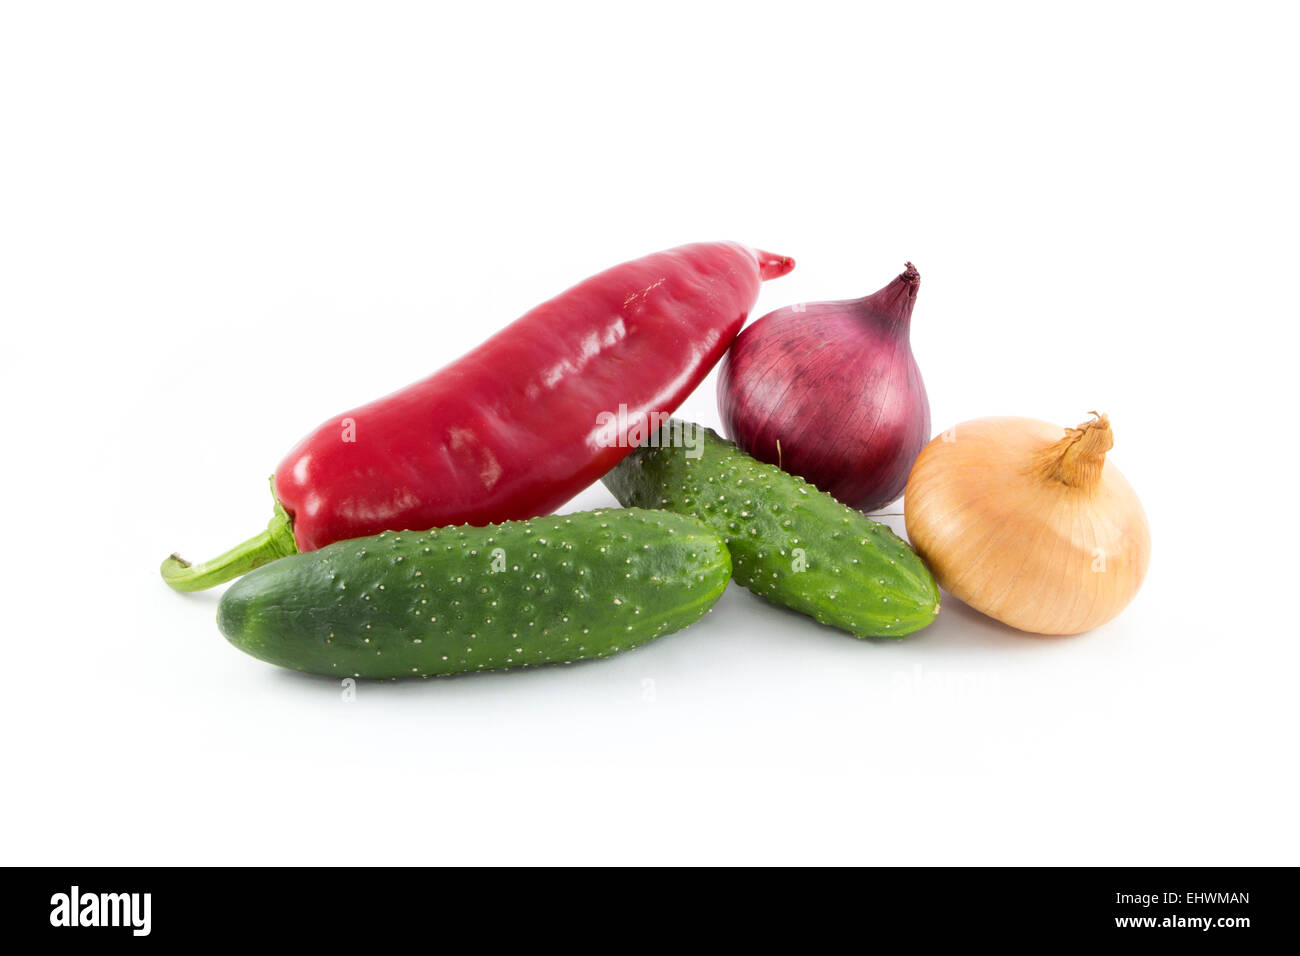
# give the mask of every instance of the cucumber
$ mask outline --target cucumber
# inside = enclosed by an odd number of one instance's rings
[[[938,614],[940,599],[935,580],[917,555],[891,530],[776,466],[760,463],[708,428],[671,419],[655,437],[632,453],[602,479],[622,505],[663,509],[703,520],[723,536],[732,556],[734,577],[741,585],[765,598],[861,637],[904,637],[929,625]]]
[[[720,536],[699,521],[663,512],[628,509],[545,517],[481,527],[459,526],[424,532],[394,532],[338,542],[314,552],[283,558],[255,570],[231,585],[218,606],[218,626],[232,644],[260,660],[310,673],[365,678],[429,677],[606,657],[691,624],[703,616],[722,594],[731,576],[730,556]]]

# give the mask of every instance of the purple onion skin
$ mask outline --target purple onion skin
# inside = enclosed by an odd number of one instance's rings
[[[880,291],[861,299],[806,304],[774,310],[743,330],[722,362],[718,384],[719,409],[728,436],[753,457],[796,474],[850,506],[870,512],[900,497],[914,461],[930,438],[930,409],[922,378],[909,344],[910,320],[921,277],[909,262],[904,272]]]

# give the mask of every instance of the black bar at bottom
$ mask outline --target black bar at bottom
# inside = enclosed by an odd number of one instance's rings
[[[379,939],[398,932],[442,946],[453,929],[474,933],[496,946],[502,937],[536,932],[535,942],[569,936],[598,946],[707,944],[700,931],[719,942],[785,931],[823,939],[830,929],[851,932],[867,947],[884,931],[921,942],[1130,940],[1181,945],[1202,941],[1229,946],[1291,936],[1293,869],[1175,868],[1098,868],[842,869],[822,871],[736,870],[591,871],[575,868],[560,872],[410,869],[9,868],[5,927],[93,943],[113,937],[146,946],[148,940],[240,942],[285,934],[297,943]]]

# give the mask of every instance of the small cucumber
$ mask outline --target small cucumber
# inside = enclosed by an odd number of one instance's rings
[[[219,602],[218,626],[234,646],[264,661],[310,673],[366,678],[427,677],[606,657],[686,626],[702,617],[726,589],[731,570],[730,556],[720,536],[701,522],[665,512],[628,509],[544,517],[480,527],[463,526],[352,539],[265,565],[234,583]]]
[[[904,637],[929,625],[938,614],[940,597],[936,583],[918,556],[892,531],[795,476],[752,458],[710,429],[672,419],[652,440],[629,455],[602,480],[624,506],[664,509],[703,520],[723,536],[732,555],[735,580],[768,600],[794,609],[860,637]],[[692,436],[697,440],[684,444],[682,436]]]

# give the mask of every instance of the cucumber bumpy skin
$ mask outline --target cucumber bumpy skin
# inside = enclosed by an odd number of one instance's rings
[[[699,518],[722,534],[732,555],[734,577],[741,585],[774,603],[784,605],[860,637],[904,637],[929,625],[939,612],[940,595],[934,579],[919,557],[890,529],[847,506],[798,477],[748,456],[711,429],[672,419],[650,443],[642,445],[602,479],[622,505],[662,509]],[[697,438],[689,452],[679,436]]]
[[[701,522],[664,512],[628,509],[545,517],[481,527],[459,526],[424,532],[400,532],[338,542],[316,551],[277,560],[236,581],[218,604],[218,626],[233,645],[261,660],[309,673],[364,678],[428,677],[605,657],[694,623],[718,600],[730,580],[731,559],[721,537]]]

